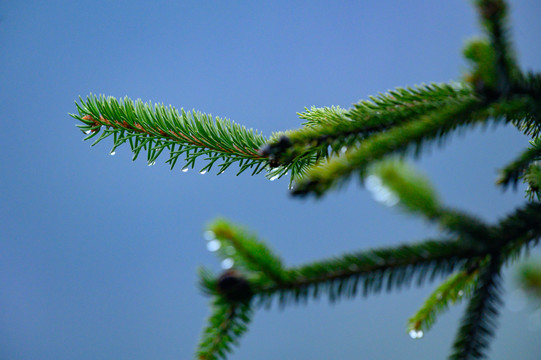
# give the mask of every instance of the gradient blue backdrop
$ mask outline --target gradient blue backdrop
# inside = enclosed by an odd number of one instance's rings
[[[0,360],[55,359],[190,359],[208,312],[208,301],[196,288],[196,268],[203,264],[219,270],[218,262],[206,249],[201,235],[206,222],[220,214],[255,229],[291,266],[353,250],[420,240],[437,233],[427,224],[372,201],[370,194],[355,183],[318,201],[289,199],[286,180],[270,182],[263,177],[186,173],[170,171],[163,158],[150,168],[143,159],[133,162],[128,148],[118,148],[116,156],[109,156],[110,141],[91,149],[67,113],[76,111],[73,100],[91,93],[151,100],[226,117],[265,133],[299,127],[301,122],[295,115],[307,106],[349,105],[367,96],[396,87],[433,81],[443,82],[459,78],[466,67],[460,53],[465,39],[480,33],[474,11],[468,1],[168,1],[1,1],[0,5],[0,192]],[[232,359],[444,359],[449,352],[463,306],[450,310],[421,341],[408,338],[404,324],[433,286],[331,304],[325,300],[283,310],[259,311]],[[528,144],[526,138],[511,128],[499,127],[453,137],[444,148],[435,148],[418,163],[433,179],[445,202],[493,221],[525,201],[520,191],[504,193],[494,187],[496,170]],[[540,331],[527,330],[534,303],[517,304],[512,268],[506,274],[508,295],[491,358],[503,360],[520,352],[520,359],[540,359]],[[541,2],[532,0],[512,2],[513,34],[522,67],[540,70]]]

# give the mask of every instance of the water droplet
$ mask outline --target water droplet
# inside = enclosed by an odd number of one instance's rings
[[[150,163],[149,161],[148,166],[151,166],[155,165],[156,162],[154,161],[151,162]]]
[[[117,153],[114,151],[113,151],[109,154],[112,156],[113,156]]]
[[[202,175],[206,174],[208,172],[205,170],[201,170],[199,173]]]
[[[188,172],[189,168],[184,168],[180,171],[184,172]]]
[[[373,198],[377,201],[382,203],[387,206],[391,207],[396,205],[399,201],[399,198],[391,191],[387,188],[383,186],[380,186],[380,187],[376,189],[372,192]]]
[[[457,295],[460,297],[462,297],[464,295],[464,291],[463,290],[459,290]]]
[[[417,331],[414,329],[413,329],[409,331],[409,336],[413,339],[417,339],[422,338],[424,334],[422,330]]]
[[[214,231],[208,230],[204,232],[203,236],[205,240],[210,241],[215,240],[216,238]]]
[[[92,131],[92,130],[88,130],[83,132],[86,134],[90,134]]]
[[[390,194],[383,202],[383,204],[389,207],[392,207],[398,204],[399,203],[399,199],[394,193],[390,193]]]
[[[208,251],[213,252],[217,251],[221,246],[221,245],[220,241],[216,240],[212,240],[207,243],[207,247],[206,245]]]
[[[382,187],[381,186],[382,184],[380,178],[374,175],[369,175],[365,180],[365,185],[368,190],[372,192],[377,190]]]
[[[273,176],[268,180],[273,181],[274,181],[280,177],[280,175],[278,174]]]
[[[230,258],[225,258],[221,263],[221,265],[222,269],[226,270],[232,268],[234,264],[234,260]]]
[[[340,153],[344,154],[347,150],[347,148],[348,147],[344,146],[342,148],[341,146]]]

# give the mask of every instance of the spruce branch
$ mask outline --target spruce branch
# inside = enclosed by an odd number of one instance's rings
[[[407,330],[411,333],[413,332],[418,333],[419,331],[426,332],[431,328],[440,314],[447,310],[450,306],[458,303],[465,298],[469,298],[475,286],[478,273],[478,269],[474,268],[473,270],[462,270],[450,276],[441,284],[437,288],[425,301],[421,308],[408,320],[408,325]]]
[[[312,194],[316,196],[320,196],[330,189],[351,176],[355,172],[364,175],[367,165],[392,153],[403,152],[415,146],[415,152],[419,152],[422,146],[431,140],[437,140],[441,142],[445,134],[455,129],[459,126],[479,122],[486,121],[488,116],[487,111],[482,111],[482,104],[477,100],[470,100],[458,106],[444,109],[438,112],[423,116],[417,120],[409,122],[385,132],[377,134],[361,143],[359,147],[344,154],[333,158],[326,162],[311,169],[307,177],[294,188],[293,195],[302,196]]]
[[[375,134],[405,123],[419,116],[446,106],[456,105],[475,97],[472,88],[466,83],[437,84],[434,83],[406,88],[399,88],[358,103],[348,110],[337,107],[312,108],[298,115],[306,121],[300,129],[282,133],[288,140],[286,146],[278,141],[272,141],[262,149],[262,153],[275,158],[278,162],[286,164],[294,159],[305,156],[312,155],[319,159],[326,158],[334,154],[338,154],[348,148],[359,144],[361,140]]]
[[[258,150],[267,140],[262,135],[228,120],[193,111],[192,112],[178,111],[172,106],[167,107],[162,104],[143,103],[140,99],[135,102],[127,98],[119,101],[112,97],[91,95],[77,103],[78,113],[71,116],[83,123],[77,126],[88,135],[85,140],[97,137],[92,146],[113,134],[114,139],[112,153],[120,145],[128,142],[136,160],[141,151],[146,150],[148,164],[153,164],[161,153],[166,149],[170,152],[168,162],[172,169],[180,156],[184,156],[185,160],[184,168],[193,167],[197,158],[203,156],[208,163],[200,171],[209,171],[215,163],[219,163],[219,173],[224,172],[232,163],[239,163],[239,174],[248,169],[252,169],[254,174],[260,173],[268,166],[268,160],[258,154]]]
[[[253,302],[257,305],[270,305],[273,299],[277,299],[280,306],[307,301],[325,294],[331,302],[344,298],[351,298],[360,293],[365,296],[382,291],[390,291],[410,286],[414,281],[419,287],[427,280],[432,281],[438,277],[448,275],[459,269],[457,273],[446,280],[410,320],[410,330],[427,331],[434,323],[438,315],[465,295],[472,294],[473,311],[488,308],[491,313],[494,292],[487,278],[486,270],[493,274],[496,265],[491,264],[494,254],[498,254],[498,272],[502,264],[519,256],[521,250],[537,243],[541,237],[541,203],[528,203],[492,226],[477,223],[475,219],[455,211],[456,216],[451,238],[424,241],[419,243],[363,251],[287,269],[282,266],[280,260],[254,235],[224,220],[219,220],[211,225],[212,233],[211,241],[220,241],[233,245],[238,253],[218,252],[220,256],[236,256],[238,269],[228,270],[217,280],[206,271],[201,271],[201,283],[205,293],[234,302]],[[466,354],[478,354],[488,339],[491,322],[483,317],[484,324],[478,326],[472,323],[470,314],[463,323],[463,329],[455,345],[455,353]],[[476,337],[471,344],[465,344],[465,333]]]
[[[541,201],[541,166],[538,162],[530,165],[524,176],[525,183],[528,183],[528,187],[526,193],[529,200],[532,201],[535,199],[538,201]]]
[[[238,345],[238,339],[245,332],[253,314],[250,304],[243,302],[230,302],[220,297],[216,297],[212,304],[212,314],[209,318],[207,327],[204,330],[197,351],[197,358],[201,360],[209,360],[226,359],[226,354],[232,351],[231,346]]]
[[[507,96],[510,92],[512,85],[513,79],[519,73],[507,28],[507,18],[508,11],[506,2],[502,0],[476,0],[476,4],[481,18],[481,22],[487,34],[494,55],[494,59],[493,63],[495,72],[494,77],[497,83],[488,85],[493,85],[494,89],[487,89],[490,91],[496,91],[498,96]]]
[[[311,168],[306,178],[296,185],[292,194],[298,196],[314,195],[320,197],[332,188],[342,183],[354,173],[360,173],[361,177],[364,177],[369,164],[393,153],[404,153],[412,149],[417,156],[428,143],[436,141],[441,144],[447,135],[455,131],[490,121],[496,123],[504,121],[506,113],[517,111],[525,106],[523,97],[511,100],[503,100],[487,105],[479,100],[473,99],[460,105],[444,108],[439,111],[422,116],[416,120],[375,135],[363,141],[357,149],[349,151]]]
[[[206,234],[207,238],[211,243],[207,244],[217,250],[218,255],[224,259],[228,258],[232,259],[235,266],[252,275],[257,275],[261,281],[267,281],[277,283],[281,283],[287,280],[287,274],[283,266],[280,258],[274,254],[264,242],[258,240],[256,236],[243,228],[235,225],[224,219],[217,219],[209,226]]]
[[[515,211],[500,221],[494,228],[493,233],[499,235],[494,241],[494,247],[501,249],[502,257],[505,262],[515,260],[520,257],[522,250],[526,250],[538,244],[541,238],[541,203],[527,203],[524,207],[516,209]]]
[[[331,301],[398,289],[442,277],[448,277],[409,321],[409,331],[427,331],[448,307],[464,298],[470,299],[454,344],[450,359],[475,359],[484,358],[496,326],[496,319],[501,302],[501,268],[522,256],[541,239],[541,203],[531,201],[491,226],[471,214],[444,207],[428,179],[392,156],[418,155],[429,145],[442,143],[453,133],[487,123],[510,123],[532,138],[531,146],[502,170],[498,183],[504,188],[517,185],[520,179],[529,185],[526,193],[530,200],[541,200],[541,74],[523,73],[518,68],[507,28],[507,3],[502,0],[475,0],[486,37],[468,42],[463,54],[473,67],[460,83],[423,85],[405,89],[399,88],[358,103],[348,110],[339,107],[311,108],[298,115],[305,121],[300,129],[274,134],[268,138],[228,120],[193,111],[187,112],[163,105],[92,95],[76,104],[79,113],[71,116],[82,123],[77,126],[96,144],[109,137],[113,139],[113,151],[123,144],[129,144],[134,160],[144,151],[151,166],[163,152],[168,153],[167,161],[173,169],[179,158],[183,158],[183,169],[193,168],[197,159],[202,158],[207,162],[200,172],[207,172],[216,164],[220,175],[233,164],[239,165],[238,174],[251,169],[253,175],[266,171],[271,180],[291,173],[291,181],[295,181],[294,196],[322,195],[356,175],[373,191],[386,192],[389,202],[439,225],[444,233],[443,237],[410,244],[365,250],[289,268],[254,234],[223,219],[214,221],[206,232],[207,248],[226,261],[230,268],[217,276],[205,269],[200,270],[200,287],[212,299],[212,312],[197,351],[198,359],[223,359],[246,330],[256,305],[271,304],[275,298],[282,307],[326,295]],[[539,269],[523,271],[524,282],[539,289]]]
[[[374,197],[388,204],[384,196],[395,197],[395,202],[408,212],[421,215],[431,222],[437,223],[448,232],[458,236],[464,241],[468,241],[473,245],[492,242],[493,235],[487,225],[479,219],[462,211],[450,209],[441,204],[436,193],[429,179],[418,171],[412,166],[399,159],[389,158],[371,165],[368,169],[368,176],[365,181],[366,187],[374,193]]]
[[[485,358],[490,343],[497,325],[496,321],[499,311],[497,309],[503,305],[501,298],[501,282],[500,271],[501,265],[499,253],[495,253],[490,256],[488,263],[480,269],[479,278],[477,284],[467,308],[453,346],[452,354],[448,359],[457,360],[478,359]]]
[[[541,138],[537,138],[537,139],[530,141],[530,147],[519,155],[514,161],[501,170],[501,175],[497,182],[497,183],[505,188],[511,185],[516,188],[519,179],[524,178],[526,172],[531,165],[536,162],[541,160]]]

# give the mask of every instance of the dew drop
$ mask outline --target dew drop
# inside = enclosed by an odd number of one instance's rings
[[[367,177],[365,181],[365,185],[368,190],[372,192],[378,190],[380,187],[381,189],[381,181],[378,177],[374,175],[371,175]]]
[[[212,240],[208,242],[206,247],[208,251],[213,252],[217,251],[221,246],[221,245],[220,241],[216,240]]]
[[[109,154],[112,156],[113,156],[117,153],[114,151],[113,151]]]
[[[340,153],[344,154],[347,150],[347,148],[348,147],[344,146],[342,148],[341,146]]]
[[[153,162],[149,162],[148,165],[148,166],[152,166],[155,165],[155,161],[151,161]]]
[[[464,291],[463,290],[459,290],[458,292],[458,296],[461,297],[464,295]]]
[[[216,238],[214,231],[208,230],[204,232],[203,236],[205,240],[210,241],[215,240]]]
[[[226,270],[232,268],[234,264],[234,260],[230,258],[225,258],[221,263],[221,265],[222,269]]]
[[[83,132],[86,134],[90,134],[92,131],[92,130],[88,130]]]
[[[399,201],[399,198],[391,191],[385,187],[383,186],[379,186],[381,187],[375,188],[372,192],[373,198],[377,201],[382,203],[387,206],[391,207],[396,205]]]
[[[389,207],[392,207],[399,203],[399,199],[395,194],[391,192],[389,196],[383,201],[383,204]]]
[[[206,174],[208,172],[205,170],[201,170],[199,173],[202,175]]]
[[[181,171],[185,173],[188,172],[189,168],[183,168]]]
[[[272,176],[269,180],[272,181],[274,181],[280,177],[279,173],[278,175],[276,175]]]
[[[422,338],[424,334],[422,330],[417,331],[414,329],[413,329],[409,331],[409,336],[413,339],[418,339]]]

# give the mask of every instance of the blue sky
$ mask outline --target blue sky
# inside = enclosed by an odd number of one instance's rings
[[[163,158],[150,168],[143,159],[132,163],[129,149],[120,147],[114,156],[109,155],[111,144],[105,142],[91,149],[67,113],[75,112],[74,100],[90,93],[154,101],[228,118],[266,134],[301,126],[296,114],[313,105],[350,107],[352,103],[395,87],[458,79],[466,68],[460,53],[465,40],[481,32],[469,1],[235,1],[1,1],[0,5],[0,138],[3,150],[0,154],[0,359],[190,359],[208,312],[208,301],[196,288],[196,270],[201,264],[219,270],[218,260],[206,250],[202,234],[205,224],[216,216],[225,216],[258,232],[290,266],[359,249],[422,240],[438,232],[428,224],[378,204],[355,182],[319,201],[290,199],[286,180],[270,182],[261,176],[242,175],[170,171]],[[463,306],[450,310],[422,340],[410,340],[405,331],[405,323],[434,285],[329,305],[327,301],[313,302],[307,306],[258,311],[250,329],[231,359],[329,359],[362,356],[368,359],[408,358],[429,359],[447,357]],[[481,129],[453,137],[441,148],[434,148],[417,163],[432,179],[446,203],[493,221],[525,201],[520,191],[503,193],[494,186],[496,170],[528,144],[526,138],[509,127]],[[512,270],[506,273],[508,292],[491,358],[504,360],[521,348],[521,359],[539,359],[539,332],[527,330],[534,303],[528,303],[519,311],[512,311],[516,296]],[[512,32],[522,67],[539,71],[540,4],[534,0],[512,2]]]

